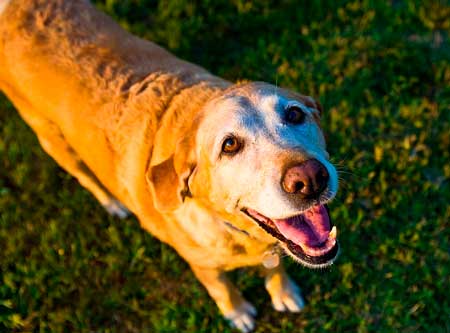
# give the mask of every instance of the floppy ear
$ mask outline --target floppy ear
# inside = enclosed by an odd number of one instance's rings
[[[303,102],[304,102],[306,106],[310,107],[318,111],[316,114],[314,111],[313,116],[317,124],[320,126],[320,118],[322,114],[323,109],[321,104],[310,96],[303,96]]]
[[[316,100],[311,97],[308,97],[313,101],[315,105],[315,109],[317,109],[318,110],[320,115],[322,115],[323,112],[323,108],[321,104],[318,100]]]
[[[162,212],[168,212],[177,209],[183,202],[186,196],[190,196],[188,181],[195,168],[194,155],[192,148],[191,140],[184,140],[176,146],[175,153],[159,164],[153,165],[151,162],[147,172],[146,179],[151,191],[156,209]]]

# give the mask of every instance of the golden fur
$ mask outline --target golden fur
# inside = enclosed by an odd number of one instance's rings
[[[44,150],[91,192],[110,213],[124,217],[127,209],[136,215],[144,229],[175,248],[190,265],[198,278],[205,286],[225,316],[236,326],[245,332],[252,329],[255,310],[226,278],[223,272],[239,267],[260,264],[265,254],[269,253],[278,241],[245,216],[232,213],[227,207],[216,208],[219,203],[209,200],[209,193],[215,193],[211,173],[199,171],[187,190],[188,178],[194,171],[197,155],[205,152],[195,150],[199,123],[208,115],[208,105],[228,94],[236,94],[252,96],[267,88],[264,84],[244,84],[236,85],[212,75],[200,67],[178,59],[157,45],[129,34],[86,1],[40,0],[12,0],[0,15],[0,88],[14,104],[23,118],[35,132]],[[303,303],[297,287],[288,277],[281,264],[267,270],[266,286],[277,310],[299,311]],[[296,99],[319,111],[320,107],[313,99],[279,89],[280,94]],[[275,163],[287,162],[293,154],[289,152],[278,154]],[[202,158],[202,170],[212,170],[215,166],[206,158]],[[313,112],[314,119],[318,122],[319,112]],[[320,134],[316,143],[322,148]],[[300,159],[305,159],[298,153],[294,153]],[[232,228],[223,222],[231,222]]]

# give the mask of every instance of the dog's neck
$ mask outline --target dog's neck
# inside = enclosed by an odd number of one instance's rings
[[[21,34],[21,38],[29,41],[33,48],[30,54],[36,62],[47,62],[51,73],[59,71],[67,83],[79,89],[88,91],[93,103],[104,104],[114,99],[127,100],[143,93],[161,96],[161,108],[156,113],[163,113],[170,103],[170,99],[183,89],[195,85],[200,82],[209,82],[213,85],[221,84],[225,82],[197,66],[176,58],[164,49],[153,43],[136,37],[127,32],[109,17],[94,8],[88,1],[40,0],[12,0],[5,9],[0,24],[0,31],[4,40],[8,40],[9,36]]]
[[[52,106],[71,103],[81,109],[87,105],[89,109],[96,109],[99,119],[114,119],[114,123],[100,121],[98,127],[104,127],[104,131],[115,148],[120,149],[125,138],[116,138],[119,132],[127,136],[132,134],[125,130],[117,131],[118,126],[126,128],[129,123],[141,122],[148,127],[149,147],[153,146],[153,137],[156,129],[161,127],[161,133],[167,130],[171,133],[170,137],[175,138],[188,128],[203,104],[216,93],[228,87],[230,83],[213,75],[197,66],[176,58],[156,44],[136,37],[127,32],[110,18],[94,8],[88,1],[40,0],[12,0],[5,10],[0,23],[0,42],[10,40],[27,41],[22,48],[30,51],[16,52],[23,57],[22,64],[27,70],[23,76],[33,73],[35,78],[44,78],[47,83],[45,99],[39,100],[40,96],[35,97],[30,103],[52,103]],[[7,71],[12,64],[3,59],[0,51],[0,71]],[[170,142],[164,145],[166,150],[172,149],[176,143]],[[190,100],[189,106],[183,102]],[[106,115],[112,111],[115,115]],[[6,72],[4,77],[10,76]],[[14,95],[14,90],[9,95]]]

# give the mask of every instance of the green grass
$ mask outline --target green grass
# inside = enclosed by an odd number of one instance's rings
[[[288,261],[288,271],[301,284],[308,304],[300,315],[280,314],[273,311],[257,269],[247,269],[231,274],[245,296],[259,309],[257,332],[450,332],[450,243],[450,42],[450,8],[441,1],[313,1],[300,5],[293,1],[207,1],[195,5],[190,1],[176,0],[157,4],[153,1],[107,0],[94,2],[133,33],[153,40],[178,55],[230,80],[246,79],[267,81],[318,97],[324,106],[323,126],[328,135],[329,151],[341,171],[341,192],[330,208],[334,223],[339,227],[342,255],[333,267],[320,271],[311,271]],[[5,98],[0,97],[0,332],[232,332],[201,285],[196,280],[185,262],[171,249],[143,231],[133,217],[123,221],[109,217],[88,193],[43,153],[34,135]]]

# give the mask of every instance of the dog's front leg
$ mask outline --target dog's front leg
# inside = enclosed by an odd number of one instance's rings
[[[245,300],[236,288],[228,279],[223,271],[216,269],[206,269],[191,265],[192,270],[198,279],[205,287],[210,295],[215,301],[225,318],[229,320],[233,326],[245,333],[251,331],[254,327],[254,316],[256,315],[256,311],[252,304],[251,304]]]
[[[288,276],[281,262],[277,267],[269,269],[265,269],[266,275],[265,282],[265,286],[272,299],[272,304],[275,310],[279,311],[300,312],[304,305],[304,301],[301,295],[300,289],[296,283]]]

